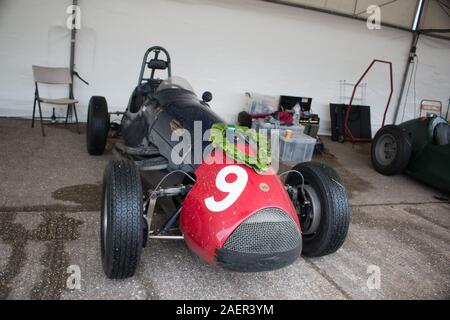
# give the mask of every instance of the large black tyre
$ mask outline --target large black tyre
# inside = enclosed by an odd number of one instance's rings
[[[143,233],[144,229],[143,216],[143,202],[141,181],[138,169],[133,162],[126,160],[112,160],[108,164],[104,174],[103,187],[103,196],[101,218],[101,253],[104,272],[108,278],[115,279],[121,279],[133,276],[138,265],[143,245]]]
[[[306,198],[310,201],[311,205],[306,208],[304,207],[296,206],[302,228],[303,248],[302,255],[309,257],[318,257],[330,254],[336,252],[343,244],[346,238],[348,232],[350,220],[350,210],[348,200],[348,195],[337,174],[332,168],[320,163],[309,162],[296,165],[293,169],[300,172],[304,179],[304,189]],[[300,203],[304,200],[301,190],[302,180],[300,176],[296,173],[290,173],[285,181],[287,185],[298,188],[298,199]]]
[[[141,108],[144,102],[144,96],[141,95],[137,93],[132,97],[131,102],[129,107],[129,111],[132,113],[137,113]]]
[[[105,98],[100,96],[94,96],[90,99],[88,108],[87,129],[87,149],[89,154],[94,155],[99,155],[103,154],[106,144],[107,137],[109,128],[109,119],[107,103]]]
[[[411,142],[406,132],[401,127],[394,125],[387,125],[378,131],[372,143],[371,152],[371,158],[374,169],[381,174],[389,176],[401,173],[406,169],[411,158],[412,148]]]

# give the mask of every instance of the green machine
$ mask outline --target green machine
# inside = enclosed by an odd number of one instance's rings
[[[399,125],[388,125],[381,128],[377,133],[373,141],[371,152],[372,163],[375,170],[384,175],[394,175],[404,172],[416,179],[445,192],[450,194],[450,125],[444,118],[435,116],[429,116],[416,119],[405,122]]]
[[[299,123],[305,127],[305,131],[304,132],[305,134],[314,138],[316,138],[318,134],[320,122],[320,119],[318,118],[314,119],[301,119]]]

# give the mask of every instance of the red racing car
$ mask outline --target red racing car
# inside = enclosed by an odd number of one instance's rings
[[[341,247],[347,235],[350,215],[347,193],[334,169],[319,163],[301,163],[285,173],[285,182],[269,167],[262,171],[235,157],[227,149],[212,145],[209,130],[224,121],[208,107],[213,95],[206,92],[200,100],[186,81],[171,76],[171,66],[169,54],[163,47],[152,47],[145,54],[137,87],[132,94],[126,111],[118,114],[122,116],[120,123],[112,122],[105,98],[97,96],[91,98],[89,105],[87,131],[87,147],[90,154],[99,155],[104,152],[109,131],[115,141],[111,151],[120,158],[110,161],[104,174],[101,220],[101,252],[104,271],[107,277],[117,279],[134,276],[142,250],[148,239],[184,239],[188,247],[200,257],[212,265],[235,271],[256,272],[278,269],[293,263],[301,254],[312,257],[322,256],[333,253]],[[227,145],[241,152],[246,160],[253,151],[246,139],[227,140]],[[184,150],[179,149],[180,143],[172,137],[185,137]],[[169,214],[162,217],[154,214],[157,206]],[[155,76],[161,72],[168,72],[168,78],[164,81]]]

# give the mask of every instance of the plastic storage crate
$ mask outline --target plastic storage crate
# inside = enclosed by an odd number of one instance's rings
[[[305,127],[301,125],[295,126],[288,126],[278,125],[262,121],[253,121],[253,128],[258,131],[262,129],[268,130],[267,131],[267,133],[270,134],[272,129],[276,129],[280,130],[280,136],[284,136],[284,134],[286,130],[290,130],[292,131],[294,136],[298,136],[304,133]]]
[[[264,95],[256,93],[246,92],[246,108],[248,113],[252,115],[271,114],[277,111],[279,102],[279,97]]]
[[[299,134],[290,139],[287,139],[280,135],[280,161],[287,163],[296,163],[307,162],[311,161],[313,156],[314,150],[317,140],[305,134]]]

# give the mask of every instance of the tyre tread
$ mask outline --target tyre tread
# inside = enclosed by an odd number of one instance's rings
[[[336,252],[343,244],[347,236],[350,222],[350,209],[348,201],[348,195],[345,188],[342,184],[338,174],[334,169],[323,164],[314,162],[298,164],[294,169],[315,177],[317,183],[321,185],[323,193],[322,197],[326,199],[325,204],[322,200],[322,215],[329,213],[326,220],[321,220],[327,223],[321,230],[326,230],[310,241],[303,240],[303,255],[311,257],[315,257],[324,256]],[[325,214],[324,207],[328,207]]]
[[[111,188],[111,211],[112,240],[111,242],[112,266],[106,266],[105,270],[111,270],[107,277],[117,279],[121,279],[133,276],[138,265],[142,248],[143,235],[142,212],[142,189],[139,172],[135,165],[131,161],[125,160],[114,160],[109,163],[106,176]]]
[[[101,96],[92,96],[89,102],[88,112],[87,133],[87,145],[88,153],[92,155],[99,155],[103,154],[106,144],[109,126],[109,119],[108,112],[107,103],[105,98]]]

